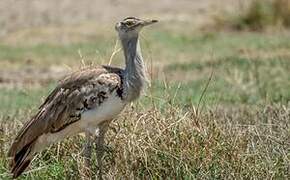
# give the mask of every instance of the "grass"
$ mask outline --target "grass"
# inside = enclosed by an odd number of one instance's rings
[[[80,56],[79,52],[88,59],[93,60],[97,60],[96,58],[98,54],[109,54],[108,50],[110,50],[110,43],[105,43],[88,42],[84,43],[77,43],[66,45],[41,44],[31,45],[10,46],[5,44],[0,45],[1,52],[0,54],[0,58],[4,60],[8,61],[13,64],[22,64],[26,62],[25,60],[28,60],[37,65],[42,66],[57,62],[59,62],[59,59],[63,59],[62,63],[69,65],[75,64],[79,62]],[[101,60],[99,58],[97,62]]]
[[[289,89],[290,75],[289,34],[245,33],[221,32],[179,32],[158,27],[156,31],[146,32],[142,39],[143,51],[153,75],[152,85],[138,102],[128,106],[119,118],[112,123],[106,140],[109,147],[104,156],[105,174],[106,179],[118,179],[123,178],[134,179],[286,179],[290,178],[289,174],[290,168],[290,129],[289,125],[290,113],[290,96]],[[8,67],[2,69],[9,73],[9,69],[15,68],[22,72],[24,65],[32,68],[69,65],[78,67],[81,60],[77,50],[81,49],[84,59],[98,60],[94,63],[106,62],[114,45],[114,39],[112,35],[112,41],[103,41],[99,36],[85,41],[66,44],[54,44],[42,42],[37,44],[19,45],[4,43],[0,46],[0,64],[11,63]],[[12,87],[0,86],[0,140],[3,144],[0,148],[0,179],[9,179],[8,168],[8,161],[6,153],[13,137],[24,122],[35,113],[37,107],[56,83],[42,83],[36,86],[28,85],[21,81],[23,77],[19,77],[19,86],[13,86],[14,82],[9,82]],[[33,162],[28,171],[19,179],[78,179],[83,177],[82,172],[83,159],[81,155],[84,138],[80,135],[54,145],[38,155]],[[118,54],[114,60],[114,64],[122,64],[122,54]],[[34,59],[31,64],[26,64],[24,59]],[[96,49],[100,52],[100,56],[95,54]],[[212,79],[208,81],[212,72]]]
[[[210,70],[214,70],[214,79],[210,87],[207,92],[207,97],[215,101],[216,101],[216,97],[220,97],[219,102],[238,104],[252,104],[272,102],[278,103],[281,102],[286,103],[290,100],[289,83],[284,82],[289,82],[290,76],[288,72],[290,68],[289,63],[290,57],[280,58],[269,58],[267,59],[263,58],[249,59],[241,57],[227,57],[220,59],[202,62],[178,63],[171,64],[166,67],[166,72],[170,73],[173,71],[178,74],[184,71],[194,72],[198,71],[200,72]],[[183,84],[181,94],[186,94],[185,98],[188,97],[192,94],[198,94],[202,90],[202,86],[206,81],[206,77],[201,77],[193,81],[191,81]],[[208,98],[207,103],[211,102]]]

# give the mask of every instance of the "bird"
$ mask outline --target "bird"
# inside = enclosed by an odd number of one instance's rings
[[[51,145],[64,139],[81,133],[85,133],[86,139],[84,150],[85,166],[90,166],[90,162],[92,150],[92,143],[95,143],[96,156],[100,180],[102,177],[102,158],[104,151],[104,139],[110,122],[120,114],[127,104],[129,104],[139,98],[147,83],[146,69],[141,52],[139,41],[139,34],[143,27],[159,22],[153,19],[141,19],[134,17],[128,17],[115,24],[115,30],[117,31],[118,37],[121,43],[125,61],[125,68],[120,68],[107,65],[86,67],[71,73],[58,82],[57,86],[51,92],[39,107],[35,115],[28,121],[23,126],[18,133],[11,146],[8,153],[8,157],[10,157],[10,162],[11,174],[14,179],[20,176],[29,165],[35,155]]]

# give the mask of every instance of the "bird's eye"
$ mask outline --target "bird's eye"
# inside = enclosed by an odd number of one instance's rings
[[[131,21],[127,21],[126,24],[127,26],[131,26],[135,23]]]

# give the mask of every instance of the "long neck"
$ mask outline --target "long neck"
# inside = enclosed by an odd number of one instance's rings
[[[122,39],[121,40],[123,48],[126,64],[124,76],[125,77],[124,82],[125,100],[130,101],[128,102],[133,101],[139,97],[141,92],[143,88],[146,84],[147,79],[146,76],[145,67],[142,56],[138,39],[138,38],[137,34],[136,36]]]

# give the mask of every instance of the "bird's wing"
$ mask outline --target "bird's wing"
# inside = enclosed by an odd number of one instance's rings
[[[23,126],[12,145],[8,154],[11,157],[15,156],[20,150],[37,139],[40,136],[45,133],[52,133],[57,132],[69,125],[79,120],[80,120],[82,113],[92,108],[96,108],[112,94],[115,90],[119,90],[121,87],[121,79],[119,74],[105,67],[99,68],[92,68],[73,73],[60,82],[58,86],[54,89],[39,108],[39,110],[35,116]]]

